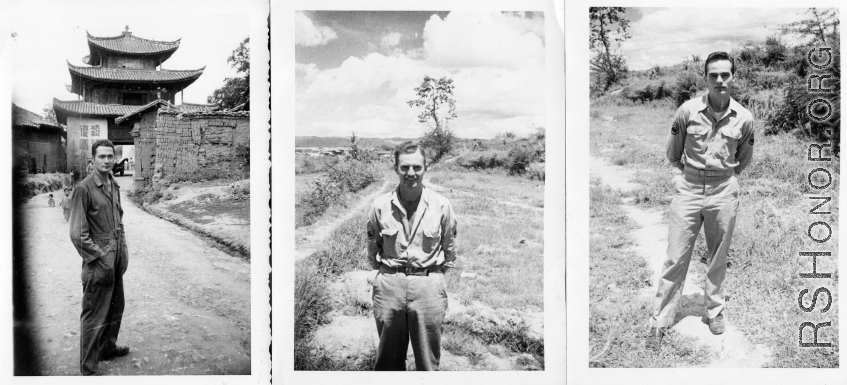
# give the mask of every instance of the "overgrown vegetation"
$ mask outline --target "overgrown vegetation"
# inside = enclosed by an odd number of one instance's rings
[[[295,205],[295,227],[301,227],[311,225],[332,205],[341,204],[348,195],[362,190],[376,181],[381,179],[384,172],[385,164],[375,161],[360,161],[350,157],[340,160],[325,170],[325,175],[318,178],[313,182],[313,188],[307,193],[299,196]]]
[[[35,196],[44,193],[60,190],[64,187],[68,179],[68,175],[60,173],[53,173],[49,174],[26,174],[17,179],[16,194],[16,198],[18,202],[22,202]],[[58,196],[53,196],[57,204],[62,198]]]
[[[536,133],[524,138],[519,138],[511,132],[498,134],[494,139],[486,140],[475,139],[461,142],[457,145],[455,163],[460,166],[470,170],[501,169],[508,170],[510,175],[518,175],[541,181],[545,181],[545,169],[544,164],[546,156],[546,130],[542,127],[537,129]]]

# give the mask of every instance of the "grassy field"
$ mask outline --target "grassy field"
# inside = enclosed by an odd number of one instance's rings
[[[427,174],[427,179],[444,188],[440,193],[449,198],[459,219],[459,244],[456,268],[446,275],[449,294],[463,306],[480,303],[492,308],[516,313],[543,311],[543,214],[540,210],[504,204],[506,200],[535,207],[543,204],[543,182],[534,182],[519,176],[510,176],[504,171],[490,171],[469,172],[459,168],[435,166]],[[345,272],[370,269],[363,247],[366,241],[363,228],[366,208],[335,228],[326,240],[323,249],[296,264],[295,313],[295,370],[371,370],[373,360],[359,360],[355,362],[340,362],[331,358],[330,353],[310,346],[310,338],[318,327],[331,321],[329,315],[334,310],[342,314],[372,317],[372,310],[353,300],[335,304],[328,290],[329,285]],[[447,351],[466,358],[480,370],[487,368],[484,357],[489,354],[504,358],[528,352],[543,369],[544,341],[528,337],[528,325],[519,321],[490,326],[469,318],[462,318],[446,323],[442,344]],[[475,278],[461,278],[462,272],[475,274]],[[394,187],[391,183],[386,192]],[[389,173],[388,178],[397,177]],[[298,178],[298,182],[308,179]]]
[[[761,122],[757,122],[756,143],[752,165],[738,178],[741,186],[740,209],[730,252],[726,284],[730,296],[725,313],[732,323],[744,332],[753,344],[766,344],[774,352],[770,367],[837,367],[839,350],[800,348],[796,339],[801,322],[832,322],[832,327],[822,328],[818,339],[838,345],[838,309],[835,305],[826,313],[802,311],[796,303],[800,290],[825,286],[832,292],[834,302],[838,297],[837,259],[821,257],[818,261],[818,272],[834,272],[832,279],[800,279],[799,272],[811,272],[810,258],[798,256],[798,252],[804,250],[825,250],[837,255],[838,245],[837,236],[822,245],[812,241],[805,234],[811,222],[823,221],[837,226],[840,171],[837,157],[833,162],[810,162],[806,160],[810,139],[797,139],[791,134],[764,136]],[[636,177],[642,188],[623,194],[594,187],[591,191],[591,319],[590,342],[593,354],[609,341],[612,349],[617,348],[615,359],[605,361],[610,366],[644,366],[640,337],[634,337],[628,324],[641,323],[645,332],[650,308],[632,302],[629,297],[643,280],[644,269],[633,265],[627,269],[606,261],[610,258],[620,258],[621,254],[608,248],[625,250],[629,241],[613,241],[620,246],[609,245],[609,241],[595,242],[593,238],[624,229],[628,226],[615,208],[619,198],[634,197],[632,203],[642,207],[667,207],[674,192],[670,182],[672,170],[665,156],[665,146],[674,110],[666,100],[644,104],[620,105],[601,102],[592,104],[590,150],[592,155],[608,158],[612,163],[638,170]],[[688,348],[688,342],[673,339],[662,345],[667,362],[655,364],[660,366],[704,362],[697,358],[699,353]],[[822,166],[832,171],[833,183],[827,190],[813,190],[805,176],[811,169]],[[809,215],[816,202],[807,198],[811,195],[831,196],[830,215]],[[622,291],[596,304],[606,282],[615,282]],[[692,258],[696,261],[706,254],[702,233]],[[703,264],[693,263],[693,269],[703,269]],[[825,295],[821,295],[817,306],[823,306]],[[810,340],[811,332],[804,334],[804,341]],[[805,304],[809,303],[811,294],[807,294]]]

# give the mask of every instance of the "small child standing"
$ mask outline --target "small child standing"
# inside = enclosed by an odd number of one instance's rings
[[[67,222],[69,220],[71,204],[70,199],[70,191],[69,187],[64,189],[65,196],[62,200],[60,204],[60,205],[63,209],[64,217]]]
[[[55,202],[53,198],[53,194],[49,194],[48,207],[55,207]]]

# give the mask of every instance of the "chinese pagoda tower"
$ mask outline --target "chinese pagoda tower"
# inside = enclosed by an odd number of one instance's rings
[[[114,37],[96,37],[87,33],[90,54],[81,59],[88,66],[77,66],[67,62],[72,81],[67,87],[68,91],[80,95],[76,101],[62,101],[54,98],[53,105],[58,122],[67,125],[67,164],[69,170],[77,169],[85,175],[88,162],[91,158],[90,147],[97,139],[109,139],[116,145],[133,145],[132,127],[119,125],[114,119],[136,110],[140,107],[161,100],[175,104],[175,96],[199,78],[205,67],[195,70],[165,70],[160,67],[179,48],[180,39],[171,42],[151,40],[134,36],[127,26],[121,35]]]

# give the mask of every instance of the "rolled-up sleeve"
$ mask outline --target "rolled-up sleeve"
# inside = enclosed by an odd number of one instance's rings
[[[442,265],[442,269],[446,269],[453,268],[455,265],[457,244],[457,221],[452,206],[449,202],[446,202],[442,208],[442,219],[441,224],[443,231],[442,230],[441,246],[441,250],[444,254],[444,264]]]
[[[682,171],[684,165],[681,160],[683,155],[685,142],[686,129],[688,122],[688,114],[684,105],[679,107],[671,123],[671,126],[667,142],[667,157],[672,165]]]
[[[86,209],[90,203],[90,196],[88,190],[79,185],[75,190],[72,197],[70,212],[70,221],[69,225],[70,231],[70,238],[77,251],[87,264],[100,257],[103,253],[99,246],[90,237],[88,221],[86,215]]]
[[[736,150],[736,157],[738,164],[735,169],[735,173],[739,174],[748,167],[752,159],[755,137],[754,122],[751,118],[749,121],[742,125],[742,136],[740,141]]]
[[[366,230],[367,240],[367,256],[372,268],[378,268],[381,261],[381,259],[379,255],[382,249],[382,240],[378,208],[376,207],[372,207],[367,216]]]

